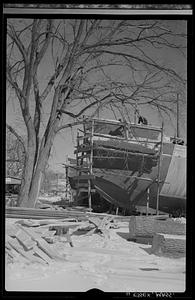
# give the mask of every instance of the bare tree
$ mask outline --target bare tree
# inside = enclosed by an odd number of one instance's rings
[[[66,19],[62,20],[42,19],[8,19],[7,28],[7,80],[10,86],[14,90],[20,105],[22,117],[26,126],[27,138],[24,174],[18,202],[23,206],[34,207],[40,188],[41,178],[48,160],[55,135],[62,129],[66,127],[67,120],[71,117],[76,121],[87,112],[93,116],[101,109],[106,107],[114,110],[124,107],[133,109],[138,105],[150,105],[161,111],[172,111],[171,104],[175,94],[181,86],[185,86],[185,79],[173,68],[159,63],[159,56],[164,48],[169,48],[183,56],[185,51],[185,33],[174,31],[174,24],[156,20],[104,20]],[[47,78],[44,77],[46,71]]]

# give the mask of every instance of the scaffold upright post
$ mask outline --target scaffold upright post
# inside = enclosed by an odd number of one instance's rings
[[[159,213],[159,206],[160,190],[160,181],[161,183],[160,176],[161,167],[162,159],[163,143],[163,134],[164,128],[164,124],[162,121],[161,135],[160,150],[159,154],[158,167],[157,184],[157,190],[156,207],[156,215],[160,214]]]
[[[78,157],[79,141],[79,132],[77,128],[77,144],[76,159],[76,164],[77,170],[76,174],[77,172],[77,178],[78,176],[77,181],[76,196],[76,203],[78,203],[79,189],[79,177],[80,173],[78,168],[79,166]]]
[[[150,193],[150,189],[148,186],[147,190],[147,194],[146,198],[147,196],[146,203],[146,216],[148,216],[149,210],[149,201]]]
[[[90,149],[89,166],[89,174],[92,175],[93,171],[92,171],[93,155],[93,141],[94,125],[94,120],[92,120],[91,127],[90,143],[91,149]],[[92,210],[91,193],[91,181],[89,178],[88,183],[88,202],[90,212]]]

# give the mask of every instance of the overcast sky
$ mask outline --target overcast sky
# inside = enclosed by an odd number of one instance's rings
[[[63,130],[56,136],[53,147],[51,152],[51,156],[49,162],[51,168],[55,170],[56,169],[62,170],[61,163],[64,163],[67,156],[74,157],[73,151],[76,144],[76,126],[72,129]],[[187,72],[187,60],[184,56],[182,60],[180,54],[174,49],[169,49],[167,48],[162,50],[157,53],[153,52],[154,56],[157,55],[156,59],[157,58],[161,65],[165,65],[176,70],[179,74],[183,74]],[[7,94],[7,100],[6,121],[13,126],[22,134],[24,134],[24,129],[19,106],[14,94],[9,91]],[[148,120],[151,125],[161,126],[162,121],[159,117],[158,113],[146,106],[147,107],[141,107],[140,110],[141,114],[145,116]],[[180,129],[182,138],[186,139],[186,99],[183,99],[184,103],[180,108]],[[173,115],[171,120],[166,117],[165,120],[165,132],[167,135],[174,136],[176,128],[176,120]],[[185,21],[169,21],[163,20],[165,26],[174,27],[176,32],[181,30],[185,32],[188,29],[186,28],[187,22]],[[51,62],[49,56],[44,63],[44,68],[40,69],[43,77],[43,82],[48,80],[48,76],[50,72],[51,66]],[[113,112],[107,110],[100,113],[100,117],[110,119],[114,118]],[[126,76],[126,72],[124,67],[124,70],[118,70],[117,74],[119,77]],[[45,108],[45,116],[47,119],[47,108]],[[133,117],[133,113],[132,111],[131,117]],[[70,122],[73,121],[69,118]],[[42,122],[44,128],[44,122]],[[119,119],[120,115],[117,116]]]

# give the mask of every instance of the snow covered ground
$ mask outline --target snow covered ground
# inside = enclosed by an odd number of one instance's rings
[[[110,239],[106,239],[98,234],[94,234],[88,236],[82,232],[76,232],[72,234],[73,248],[67,243],[57,242],[52,245],[59,253],[65,257],[65,262],[55,262],[49,265],[32,264],[26,265],[22,263],[15,263],[6,265],[5,272],[6,285],[5,287],[7,291],[47,291],[70,292],[85,292],[91,289],[96,288],[106,292],[185,292],[185,257],[170,257],[156,256],[150,252],[151,245],[143,243],[137,243],[128,241],[128,223],[123,223],[123,225],[116,229],[110,229]]]

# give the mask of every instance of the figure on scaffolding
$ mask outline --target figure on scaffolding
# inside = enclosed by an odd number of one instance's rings
[[[112,131],[112,129],[109,133],[110,135],[115,136],[120,136],[124,137],[125,135],[125,130],[124,125],[120,125],[119,127]],[[123,122],[121,121],[123,120],[119,119],[120,122]]]
[[[148,120],[144,117],[141,115],[140,114],[138,109],[137,108],[136,106],[135,113],[135,124],[136,122],[136,114],[138,118],[138,124],[148,125]]]

